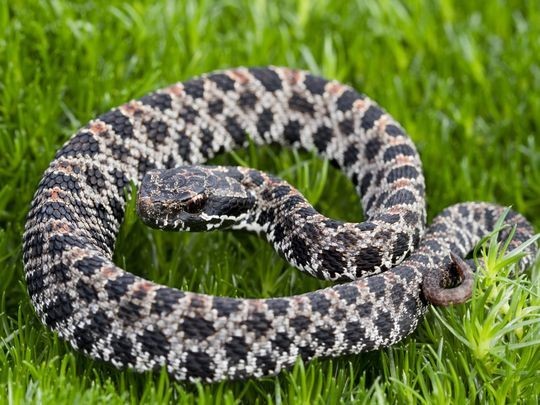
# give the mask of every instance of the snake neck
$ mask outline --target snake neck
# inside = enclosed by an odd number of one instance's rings
[[[273,240],[272,234],[281,231],[293,231],[308,222],[332,221],[337,226],[343,222],[329,219],[319,213],[299,191],[284,180],[270,174],[254,169],[238,167],[238,171],[242,173],[243,177],[240,182],[246,193],[252,196],[251,202],[246,219],[234,225],[232,229],[241,229],[266,234],[269,240]]]
[[[372,236],[379,239],[380,244],[388,244],[388,234],[379,232],[378,227],[370,223],[350,223],[332,219],[320,214],[299,191],[284,180],[257,170],[238,167],[243,176],[240,182],[247,192],[253,196],[253,203],[245,220],[235,224],[230,228],[252,231],[264,235],[278,253],[291,264],[314,276],[336,280],[345,280],[379,272],[386,268],[390,267],[394,258],[383,258],[371,247],[367,247],[364,242],[367,237]],[[402,252],[405,247],[405,243],[395,249]],[[344,272],[345,268],[354,268],[354,272]]]

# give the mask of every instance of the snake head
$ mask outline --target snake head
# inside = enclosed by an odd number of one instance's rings
[[[220,166],[183,166],[174,169],[158,170],[152,170],[146,173],[139,188],[137,202],[137,213],[144,223],[152,227],[165,230],[202,231],[227,228],[240,221],[248,214],[249,209],[253,204],[253,197],[239,182],[240,173],[236,168]]]

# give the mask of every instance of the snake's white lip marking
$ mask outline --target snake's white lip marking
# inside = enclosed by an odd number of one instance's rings
[[[434,221],[423,237],[425,220],[424,180],[417,150],[397,122],[370,99],[347,86],[292,69],[271,67],[220,71],[160,90],[110,111],[91,121],[60,149],[40,182],[26,223],[23,254],[29,294],[39,318],[75,348],[96,359],[141,371],[154,370],[164,366],[175,379],[215,381],[273,374],[293,364],[296,358],[328,357],[387,347],[414,331],[428,304],[420,288],[427,272],[442,272],[450,286],[454,280],[447,267],[449,251],[463,255],[492,227],[503,210],[497,206],[481,203],[459,204],[445,209]],[[262,209],[241,224],[231,226],[264,233],[277,250],[293,265],[310,274],[327,279],[369,277],[301,295],[268,299],[237,299],[186,292],[152,283],[126,272],[111,261],[116,236],[123,219],[129,182],[140,183],[143,174],[154,169],[200,164],[225,151],[249,145],[247,132],[256,146],[272,143],[314,150],[340,167],[353,181],[362,200],[366,221],[360,224],[348,224],[321,217],[288,186],[272,176],[250,173],[250,184],[274,183],[276,187],[259,193],[263,200],[281,203],[282,210]],[[510,213],[505,222],[518,227],[511,248],[526,240],[533,230],[520,214]],[[164,217],[165,226],[181,226],[189,230],[204,226],[184,223],[173,215]],[[232,215],[208,216],[210,229],[229,222]],[[203,201],[190,202],[186,195],[182,206],[196,215]],[[423,238],[419,248],[399,266],[383,271],[403,259]],[[526,267],[535,253],[532,244],[521,264]],[[455,301],[451,291],[442,293],[442,303]],[[428,293],[441,287],[427,285]]]

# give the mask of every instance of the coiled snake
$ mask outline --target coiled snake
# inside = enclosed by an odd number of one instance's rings
[[[486,203],[460,203],[444,210],[423,235],[425,219],[424,180],[417,151],[398,123],[372,101],[346,85],[287,68],[236,68],[214,73],[162,89],[103,114],[78,131],[58,152],[40,182],[29,212],[24,235],[24,263],[29,295],[41,320],[75,348],[94,358],[141,371],[165,367],[174,378],[213,381],[274,374],[300,357],[306,359],[372,350],[393,344],[413,332],[430,301],[442,304],[464,301],[464,290],[448,288],[459,282],[454,270],[466,271],[467,267],[461,260],[494,225],[503,209]],[[146,173],[145,185],[140,191],[137,209],[146,222],[158,227],[200,230],[228,227],[260,231],[291,264],[317,277],[352,281],[302,295],[268,299],[237,299],[186,292],[156,284],[126,272],[112,262],[115,239],[125,212],[125,189],[131,181],[138,185]],[[352,181],[360,195],[366,219],[364,223],[345,223],[329,219],[317,213],[296,190],[278,178],[247,168],[195,166],[223,152],[248,145],[248,134],[257,145],[273,143],[315,151],[339,167]],[[532,228],[522,216],[511,211],[504,223],[517,226],[512,246],[518,245],[532,235]],[[522,265],[528,265],[535,250],[532,245]]]

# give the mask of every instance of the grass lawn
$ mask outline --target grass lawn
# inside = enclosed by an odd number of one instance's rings
[[[415,333],[399,345],[377,352],[301,364],[275,377],[214,385],[176,383],[164,373],[140,375],[86,359],[45,329],[34,315],[24,284],[21,243],[24,220],[39,179],[59,146],[79,127],[101,112],[156,88],[212,70],[240,65],[284,65],[302,68],[349,83],[378,101],[407,129],[418,146],[424,164],[430,218],[452,203],[468,200],[485,200],[513,206],[540,228],[540,2],[495,0],[490,2],[378,0],[374,1],[302,0],[296,3],[265,0],[179,1],[139,0],[124,4],[114,1],[0,0],[0,403],[152,403],[168,401],[194,403],[445,403],[539,403],[540,394],[540,264],[517,279],[511,276],[499,250],[492,248],[485,267],[480,270],[472,302],[447,309],[431,309]],[[242,233],[167,234],[147,229],[136,218],[131,204],[117,245],[115,262],[135,273],[167,285],[206,293],[244,297],[271,297],[305,292],[328,285],[292,270],[262,239]],[[311,154],[300,154],[268,147],[220,157],[217,162],[240,163],[272,171],[296,185],[325,214],[339,219],[359,220],[362,214],[351,184],[342,175]]]

